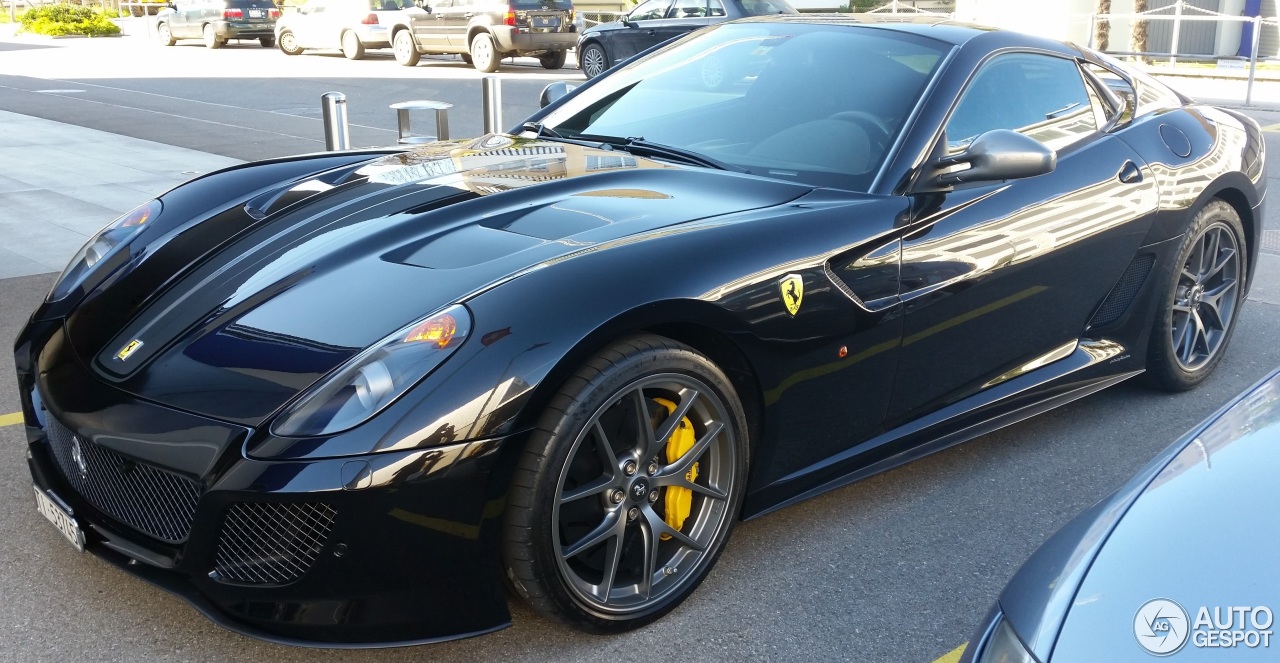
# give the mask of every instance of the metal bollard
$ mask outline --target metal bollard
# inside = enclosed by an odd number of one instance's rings
[[[483,79],[482,96],[483,130],[484,134],[496,133],[502,131],[501,106],[501,94],[500,79],[495,76],[488,76]]]
[[[337,92],[328,92],[321,95],[322,113],[324,128],[326,150],[332,151],[349,149],[349,136],[347,115],[346,98],[344,94]]]
[[[391,108],[397,111],[397,120],[399,137],[398,142],[402,144],[409,144],[429,142],[435,140],[447,140],[449,137],[448,110],[453,107],[451,103],[428,100],[417,100],[391,104]],[[410,112],[416,110],[432,110],[435,114],[436,136],[427,136],[413,133],[410,124]]]
[[[1260,31],[1262,28],[1262,22],[1259,17],[1253,17],[1252,20],[1253,27],[1248,79],[1245,103],[1246,106],[1252,106],[1252,98],[1257,69],[1258,51],[1260,44]]]

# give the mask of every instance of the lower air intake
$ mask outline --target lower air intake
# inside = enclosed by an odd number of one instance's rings
[[[255,584],[281,584],[293,581],[304,575],[320,554],[336,516],[336,511],[325,503],[239,503],[232,506],[226,515],[215,558],[215,571],[222,579]]]
[[[1154,254],[1142,254],[1133,259],[1091,320],[1089,327],[1097,327],[1107,325],[1121,318],[1129,308],[1139,290],[1145,281],[1154,263],[1155,258]]]

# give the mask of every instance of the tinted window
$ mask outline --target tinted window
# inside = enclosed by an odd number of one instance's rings
[[[964,93],[947,126],[947,137],[952,149],[961,149],[979,135],[994,129],[1014,130],[1036,139],[1054,149],[1061,149],[1096,131],[1098,127],[1096,116],[1082,77],[1074,61],[1056,57],[1030,54],[1011,54],[997,57],[983,66]]]
[[[750,16],[757,16],[779,14],[794,14],[798,12],[785,0],[740,0],[740,4],[745,15]]]
[[[650,20],[663,18],[670,3],[670,0],[650,0],[635,8],[628,16],[629,20],[635,21],[640,20]]]
[[[676,0],[667,15],[670,18],[702,18],[708,16],[708,7],[707,0]]]
[[[761,22],[729,22],[699,32],[649,56],[616,69],[547,116],[544,123],[566,136],[643,137],[650,141],[687,149],[755,173],[821,185],[866,191],[949,45],[922,37],[867,27]]]
[[[708,15],[714,17],[726,16],[726,11],[721,1],[722,0],[710,0],[709,2]]]

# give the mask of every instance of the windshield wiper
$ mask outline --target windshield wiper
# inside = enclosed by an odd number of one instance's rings
[[[522,131],[530,131],[534,133],[536,138],[540,138],[545,136],[557,138],[564,138],[564,136],[541,122],[527,121],[522,124]]]
[[[642,137],[630,137],[625,139],[616,137],[580,134],[580,138],[595,140],[611,145],[636,155],[666,158],[694,165],[735,172],[748,172],[747,169],[724,162],[694,151],[646,140]]]
[[[598,149],[613,150],[613,144],[597,140],[583,140],[576,137],[568,137],[547,126],[540,122],[529,121],[522,124],[521,130],[534,133],[534,139],[546,140],[584,146]]]

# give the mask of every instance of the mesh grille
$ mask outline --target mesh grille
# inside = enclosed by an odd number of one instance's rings
[[[170,543],[180,543],[188,536],[201,490],[200,485],[191,479],[135,461],[86,439],[75,436],[69,429],[50,417],[48,421],[48,438],[60,471],[74,490],[98,509],[118,520],[146,534]]]
[[[219,542],[215,562],[216,573],[224,578],[241,582],[260,584],[278,584],[292,581],[304,575],[321,552],[337,512],[325,503],[237,503],[228,511]]]
[[[1155,256],[1151,254],[1144,254],[1134,258],[1093,317],[1090,326],[1095,327],[1109,324],[1119,319],[1128,309],[1138,291],[1144,282],[1154,262]]]

